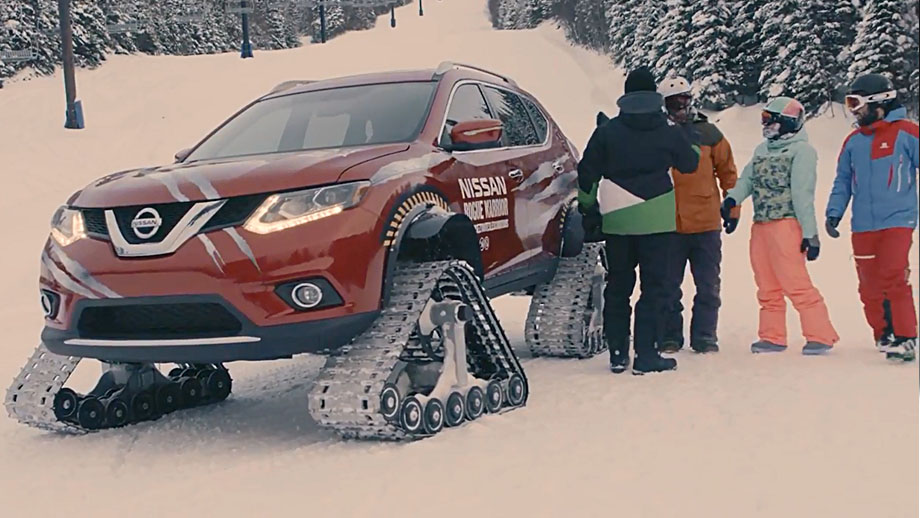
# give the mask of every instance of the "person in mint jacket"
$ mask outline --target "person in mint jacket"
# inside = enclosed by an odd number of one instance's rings
[[[600,236],[604,239],[608,266],[608,280],[605,292],[604,317],[605,334],[610,352],[610,369],[615,373],[624,372],[629,362],[630,299],[635,285],[637,265],[639,269],[641,295],[636,307],[634,336],[635,360],[632,367],[634,375],[676,369],[676,359],[661,357],[655,346],[661,322],[658,316],[664,313],[670,294],[668,260],[676,227],[676,202],[670,170],[672,166],[683,173],[691,173],[697,168],[699,153],[682,130],[667,119],[662,96],[658,93],[655,79],[646,68],[631,71],[626,80],[625,94],[617,100],[620,114],[608,121],[599,114],[596,128],[588,143],[578,167],[578,203],[586,236]]]
[[[855,79],[846,98],[847,108],[856,116],[859,127],[846,138],[838,159],[836,176],[826,209],[826,230],[831,237],[839,237],[837,228],[852,199],[851,237],[859,283],[858,289],[866,318],[873,331],[877,346],[889,359],[909,361],[915,359],[917,340],[917,312],[909,280],[909,254],[918,220],[918,166],[920,162],[920,143],[917,123],[906,120],[906,111],[897,100],[897,92],[888,78],[878,74],[866,74]],[[885,300],[890,306],[890,317],[886,319]]]
[[[731,215],[731,209],[753,195],[754,217],[750,241],[750,261],[758,289],[757,296],[760,306],[758,341],[750,346],[753,353],[780,352],[787,349],[785,296],[790,299],[799,314],[806,341],[803,354],[825,354],[840,339],[831,323],[824,299],[812,283],[806,267],[806,257],[810,262],[818,258],[820,247],[814,207],[817,161],[817,153],[808,141],[804,126],[804,108],[797,100],[786,97],[778,97],[767,104],[762,113],[762,123],[765,140],[758,146],[734,188],[728,192],[722,207],[722,215],[727,233],[731,233],[737,225],[737,219]]]

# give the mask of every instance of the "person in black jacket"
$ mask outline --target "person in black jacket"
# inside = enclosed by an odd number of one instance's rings
[[[635,268],[639,267],[641,295],[636,307],[633,374],[641,374],[676,369],[677,360],[661,357],[654,346],[660,326],[658,315],[664,312],[669,296],[667,257],[676,228],[675,197],[670,170],[672,166],[685,175],[697,169],[699,152],[679,127],[669,122],[663,109],[663,99],[659,93],[653,76],[646,68],[639,68],[628,75],[624,95],[617,102],[621,114],[605,122],[599,115],[597,127],[590,139],[578,167],[578,202],[586,235],[604,235],[609,278],[605,291],[605,334],[610,352],[610,369],[617,373],[625,371],[629,363],[630,298],[636,281]]]

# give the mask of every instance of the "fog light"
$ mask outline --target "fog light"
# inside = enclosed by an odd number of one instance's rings
[[[323,293],[321,289],[315,284],[307,282],[298,284],[292,289],[291,294],[292,299],[295,304],[300,307],[306,309],[312,308],[318,305],[322,301]]]
[[[40,302],[45,317],[52,319],[56,317],[59,303],[57,295],[50,291],[44,290],[40,290]]]

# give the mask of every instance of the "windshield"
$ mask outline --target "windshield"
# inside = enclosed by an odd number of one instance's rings
[[[188,157],[186,161],[203,160],[247,155],[402,142],[406,142],[416,139],[426,118],[432,96],[436,86],[436,82],[407,82],[346,87],[288,95],[259,101],[237,115],[198,146]]]

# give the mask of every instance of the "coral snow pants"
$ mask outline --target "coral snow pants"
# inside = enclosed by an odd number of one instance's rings
[[[806,340],[832,345],[840,339],[830,321],[828,311],[823,298],[812,283],[806,267],[805,254],[801,252],[802,230],[796,219],[788,218],[769,222],[753,223],[750,244],[750,260],[758,289],[757,296],[760,306],[759,338],[780,345],[788,345],[786,330],[786,303],[784,297],[788,297],[799,314],[802,328]]]
[[[913,238],[913,229],[905,228],[892,228],[876,231],[852,233],[852,241],[859,283],[859,293],[867,320],[872,329],[877,340],[883,335],[888,324],[885,317],[884,299],[888,299],[890,306],[891,323],[895,336],[905,338],[917,337],[917,317],[913,297],[912,288],[909,282],[909,254]]]

